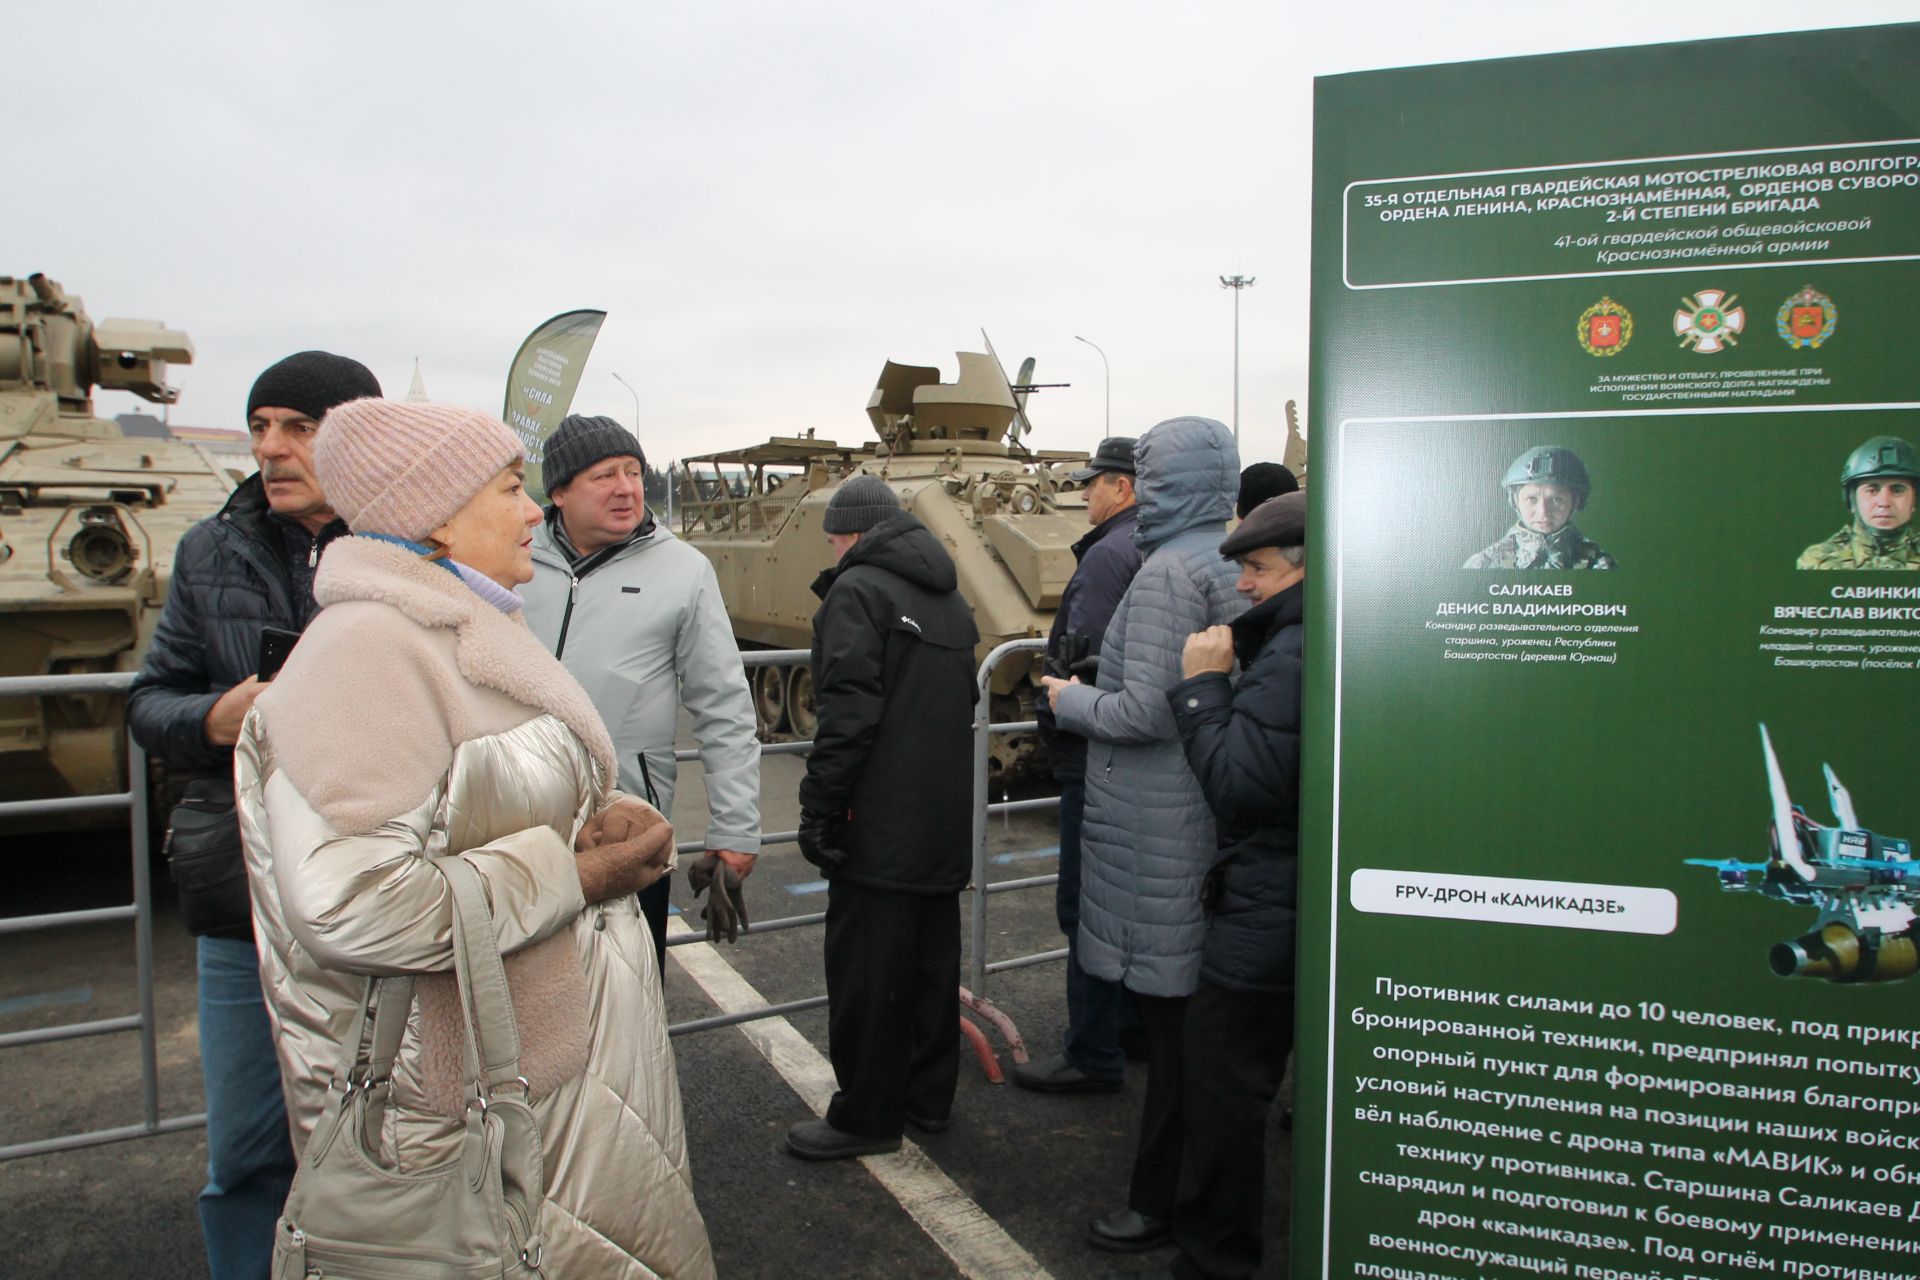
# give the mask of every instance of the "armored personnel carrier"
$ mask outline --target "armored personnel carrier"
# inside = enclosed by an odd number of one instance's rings
[[[881,477],[950,551],[982,636],[978,659],[1007,639],[1046,636],[1061,592],[1076,565],[1070,546],[1088,531],[1085,497],[1068,475],[1087,460],[1085,451],[1035,451],[1023,443],[1030,362],[1016,388],[992,354],[960,353],[957,381],[944,384],[937,368],[886,363],[866,409],[876,439],[849,446],[811,437],[778,437],[754,446],[681,460],[677,531],[714,564],[737,639],[744,648],[808,648],[817,601],[809,586],[834,557],[821,529],[821,516],[837,487],[857,474]],[[811,737],[815,724],[811,672],[803,665],[790,670],[766,666],[750,671],[762,735]],[[1016,654],[998,664],[991,678],[994,721],[1031,720],[1041,667],[1039,654]],[[1039,760],[1032,733],[994,736],[989,768],[1002,776],[1023,770]]]
[[[171,440],[125,437],[117,423],[93,416],[93,388],[128,391],[154,403],[172,404],[178,393],[165,384],[167,363],[190,363],[194,351],[187,336],[150,321],[90,321],[81,302],[41,273],[22,279],[0,275],[0,676],[136,670],[164,602],[176,543],[190,525],[221,508],[236,481],[204,448]],[[124,698],[107,694],[0,698],[0,801],[115,793],[126,787]]]

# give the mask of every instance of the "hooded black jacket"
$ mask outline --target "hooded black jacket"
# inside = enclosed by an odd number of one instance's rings
[[[813,620],[812,667],[818,725],[800,793],[802,810],[828,818],[828,841],[847,855],[833,878],[875,888],[933,895],[963,890],[971,873],[972,720],[978,693],[973,653],[979,637],[970,607],[958,593],[955,565],[934,535],[904,511],[878,523],[812,585],[822,602]]]
[[[1298,582],[1231,623],[1243,673],[1236,687],[1225,674],[1207,673],[1183,680],[1168,693],[1187,758],[1217,819],[1219,859],[1208,882],[1216,886],[1202,954],[1201,976],[1209,983],[1238,993],[1287,993],[1294,986],[1303,651],[1304,584]]]

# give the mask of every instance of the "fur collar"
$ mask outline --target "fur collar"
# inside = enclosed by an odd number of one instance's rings
[[[455,629],[458,637],[457,660],[461,674],[475,684],[498,691],[519,703],[556,716],[579,736],[608,779],[618,775],[612,742],[598,713],[580,685],[535,638],[520,613],[504,614],[457,578],[404,549],[369,539],[350,537],[332,544],[315,578],[314,597],[323,607],[341,600],[365,600],[388,604],[422,627]]]
[[[274,743],[276,757],[308,799],[343,835],[367,830],[416,805],[445,772],[459,743],[512,726],[495,707],[512,705],[555,716],[579,737],[607,781],[617,776],[616,758],[604,724],[580,685],[534,636],[519,613],[503,614],[453,575],[404,548],[361,537],[346,537],[331,544],[318,569],[313,593],[323,609],[277,679],[257,704]],[[452,631],[453,668],[432,636]],[[476,689],[504,696],[508,705],[476,698]]]

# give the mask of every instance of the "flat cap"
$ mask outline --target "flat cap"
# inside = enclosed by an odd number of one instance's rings
[[[1248,514],[1220,545],[1219,551],[1223,558],[1236,559],[1253,550],[1270,547],[1284,548],[1306,545],[1306,493],[1297,491],[1266,500]]]
[[[1115,472],[1131,476],[1135,475],[1134,447],[1135,437],[1111,437],[1101,441],[1086,467],[1071,473],[1070,478],[1077,483],[1084,483],[1104,472]]]

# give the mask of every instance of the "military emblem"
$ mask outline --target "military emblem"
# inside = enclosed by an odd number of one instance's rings
[[[1618,355],[1630,341],[1633,330],[1633,320],[1628,310],[1608,297],[1603,297],[1599,302],[1588,308],[1580,315],[1577,327],[1577,335],[1581,346],[1588,354],[1598,357]]]
[[[1744,308],[1732,305],[1738,296],[1715,290],[1702,290],[1691,297],[1684,299],[1682,307],[1673,314],[1674,331],[1683,346],[1704,354],[1711,354],[1729,346],[1737,345],[1736,336],[1743,331],[1745,320]]]
[[[1818,292],[1809,284],[1785,301],[1776,315],[1776,330],[1780,338],[1793,348],[1818,348],[1832,336],[1837,326],[1837,308],[1831,298]]]

